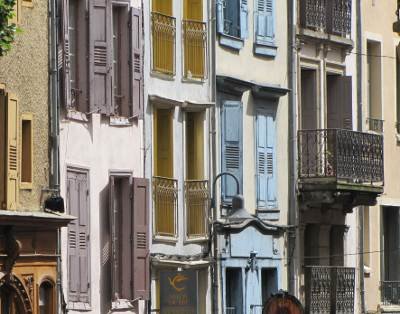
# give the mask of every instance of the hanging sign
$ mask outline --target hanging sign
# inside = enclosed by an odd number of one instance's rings
[[[197,297],[197,272],[193,270],[177,271],[164,271],[160,270],[160,314],[197,314],[197,304],[198,306]]]

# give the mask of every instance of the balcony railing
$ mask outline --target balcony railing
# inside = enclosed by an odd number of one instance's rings
[[[384,121],[380,119],[371,118],[367,118],[368,127],[370,131],[379,132],[377,133],[382,133],[383,131],[383,123]]]
[[[176,30],[176,18],[162,14],[161,13],[153,12],[152,15],[152,35],[153,53],[153,57],[152,70],[163,73],[169,75],[175,75],[175,52]]]
[[[207,34],[206,27],[206,23],[201,22],[197,21],[187,20],[182,21],[183,34],[184,56],[184,75],[186,78],[205,79],[206,42]]]
[[[355,277],[355,268],[320,266],[306,266],[305,269],[306,309],[306,313],[331,314],[339,313],[344,314],[350,314],[354,313],[354,299]]]
[[[383,281],[381,284],[381,293],[382,301],[383,305],[400,305],[400,281]]]
[[[163,236],[173,237],[176,233],[175,223],[176,219],[177,208],[178,202],[178,184],[177,180],[168,178],[160,177],[153,177],[153,192],[154,208],[155,224],[154,226],[156,235]]]
[[[240,313],[237,313],[236,308],[237,307],[226,307],[225,310],[225,314],[238,314]]]
[[[351,0],[300,0],[300,20],[302,27],[310,29],[340,36],[347,37],[351,35],[351,15],[352,9],[351,4]]]
[[[206,236],[207,232],[207,214],[209,206],[209,194],[208,181],[202,180],[191,180],[189,181],[185,181],[185,199],[186,203],[187,223],[187,236],[190,238],[197,238]]]
[[[384,177],[383,156],[383,135],[358,132],[342,129],[321,129],[319,130],[302,130],[298,132],[299,170],[299,179],[304,182],[310,180],[314,181],[317,179],[329,179],[339,182],[347,183],[379,186],[383,186]]]

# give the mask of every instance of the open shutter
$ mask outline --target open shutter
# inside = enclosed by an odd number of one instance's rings
[[[341,93],[338,95],[342,95],[341,101],[342,99],[343,113],[343,128],[352,130],[353,126],[352,121],[352,77],[350,76],[343,76],[339,79],[341,87],[340,86]]]
[[[257,0],[256,26],[256,43],[272,44],[275,38],[274,19],[274,0]]]
[[[90,110],[94,112],[98,112],[110,115],[114,113],[114,109],[112,103],[112,52],[111,15],[111,0],[91,0],[89,3],[89,19],[90,41],[90,94]]]
[[[217,24],[217,33],[224,33],[224,0],[216,0],[216,6]]]
[[[238,178],[240,185],[240,191],[242,191],[242,105],[240,101],[226,101],[223,103],[222,114],[222,149],[221,147],[222,155],[222,170],[233,174]],[[222,179],[222,200],[225,202],[230,202],[233,196],[237,194],[235,181],[231,177],[225,176]]]
[[[266,116],[267,141],[266,152],[266,158],[265,162],[267,179],[267,208],[269,209],[277,207],[276,186],[276,138],[275,134],[276,130],[275,121],[274,115],[270,114]]]
[[[117,213],[117,209],[115,206],[115,196],[116,198],[115,189],[115,177],[110,175],[109,184],[109,209],[110,207],[109,213],[111,237],[110,241],[111,243],[111,273],[112,273],[111,277],[112,285],[112,299],[118,291],[118,265],[117,250],[115,246],[117,236],[116,229]]]
[[[241,38],[243,38],[243,39],[248,37],[248,0],[241,0],[240,5],[240,30]]]
[[[59,64],[62,68],[62,78],[61,76],[62,84],[62,100],[66,108],[72,108],[71,95],[70,68],[70,58],[69,27],[69,9],[68,0],[62,0],[62,29],[61,40],[58,48]]]
[[[18,198],[18,129],[18,101],[15,95],[8,93],[6,97],[6,138],[7,142],[6,149],[6,209],[10,210],[14,210],[17,208]]]
[[[329,87],[327,91],[328,107],[327,105],[328,119],[328,128],[335,128],[352,129],[352,80],[351,76],[334,76],[329,79]]]
[[[131,27],[132,61],[131,59],[132,70],[131,74],[133,78],[132,81],[132,115],[141,118],[143,117],[143,104],[144,100],[143,95],[142,67],[143,69],[142,46],[142,10],[135,8],[131,8]]]
[[[139,178],[133,178],[133,210],[134,218],[133,222],[134,238],[133,254],[134,258],[133,267],[134,267],[133,276],[133,283],[134,297],[135,299],[140,297],[145,300],[149,299],[150,280],[149,271],[150,267],[149,262],[149,182],[147,179]]]

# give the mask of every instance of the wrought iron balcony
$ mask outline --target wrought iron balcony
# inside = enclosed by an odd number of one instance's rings
[[[380,119],[371,118],[367,118],[368,128],[370,131],[379,132],[377,133],[382,133],[383,131],[383,123],[384,121]]]
[[[169,178],[159,177],[155,176],[157,177],[153,177],[153,189],[154,211],[154,219],[155,223],[154,227],[155,231],[155,234],[161,236],[174,237],[176,233],[176,217],[178,202],[178,184],[177,180]]]
[[[171,76],[175,74],[175,53],[176,31],[176,18],[162,14],[156,12],[152,12],[152,45],[153,49],[152,64],[152,70],[163,73]]]
[[[202,22],[189,20],[185,20],[182,22],[183,34],[184,56],[184,75],[186,78],[203,79],[205,78],[206,42],[207,37],[206,24]]]
[[[354,314],[355,268],[322,266],[305,266],[305,287],[306,313],[331,314],[339,313],[344,314]]]
[[[209,203],[209,186],[208,181],[204,180],[189,180],[185,182],[185,199],[186,203],[187,225],[187,236],[190,238],[194,238],[205,237],[207,234],[207,222]]]
[[[347,37],[351,35],[351,15],[352,11],[351,0],[300,0],[300,22],[302,27],[305,28],[336,35],[343,37]]]
[[[400,281],[385,281],[381,282],[381,296],[383,305],[400,305]]]

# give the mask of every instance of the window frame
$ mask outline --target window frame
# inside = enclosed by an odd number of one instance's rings
[[[19,177],[20,177],[20,189],[24,189],[29,190],[33,188],[33,166],[34,152],[33,137],[34,139],[33,133],[34,129],[33,120],[33,114],[31,113],[22,113],[20,119],[21,123],[20,124],[21,135],[20,133],[21,140],[20,147],[20,152],[21,156],[20,161],[20,168],[21,173]],[[24,163],[23,164],[24,154],[24,121],[29,121],[30,123],[30,147],[29,151],[30,167],[30,181],[23,181]]]

